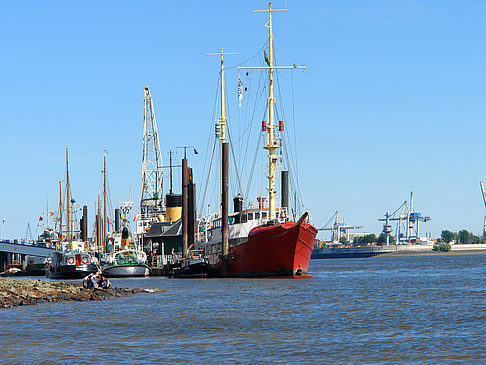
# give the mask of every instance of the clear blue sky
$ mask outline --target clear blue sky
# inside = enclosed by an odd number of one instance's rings
[[[422,230],[436,236],[443,229],[481,231],[485,211],[478,182],[485,178],[486,86],[486,0],[394,1],[383,0],[299,1],[274,1],[274,7],[288,7],[289,13],[274,15],[276,45],[282,61],[306,65],[306,71],[294,82],[301,191],[317,227],[323,225],[337,209],[353,224],[364,225],[366,231],[379,232],[382,228],[377,219],[398,207],[414,190],[416,210],[433,218]],[[168,150],[183,145],[194,145],[199,151],[206,151],[208,130],[212,129],[218,59],[204,55],[222,48],[240,53],[227,59],[227,66],[235,65],[254,55],[266,41],[265,15],[252,13],[252,9],[266,9],[266,1],[187,1],[183,3],[164,1],[90,1],[78,2],[44,1],[1,2],[0,9],[1,56],[0,61],[0,169],[0,218],[6,218],[4,238],[24,237],[28,221],[34,230],[47,198],[51,204],[58,204],[58,181],[64,178],[64,146],[69,145],[72,190],[79,203],[88,205],[91,225],[94,203],[100,188],[103,150],[108,150],[108,170],[113,204],[127,200],[129,187],[136,203],[140,197],[144,84],[150,86],[154,100],[164,164],[168,161]],[[202,176],[203,153],[189,158],[197,176]],[[237,114],[236,97],[232,94],[233,110]]]

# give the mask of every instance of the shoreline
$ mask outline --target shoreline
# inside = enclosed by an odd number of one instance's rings
[[[425,256],[437,256],[460,255],[481,255],[486,254],[486,249],[482,249],[474,250],[469,249],[465,250],[453,250],[446,252],[427,250],[420,251],[416,250],[412,251],[403,250],[399,251],[389,252],[373,256],[373,258],[388,257],[402,257]]]
[[[136,288],[132,289],[124,288],[94,289],[84,289],[81,283],[75,283],[58,281],[54,282],[37,279],[7,278],[0,278],[0,309],[5,309],[17,307],[64,301],[76,301],[80,302],[88,301],[105,300],[111,298],[130,296],[141,293],[165,292],[165,289],[146,289]]]

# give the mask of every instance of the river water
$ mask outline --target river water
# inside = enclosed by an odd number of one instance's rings
[[[63,302],[1,310],[0,363],[81,363],[167,363],[171,364],[204,363],[208,364],[309,363],[362,363],[379,364],[406,363],[486,363],[486,255],[433,256],[326,260],[312,260],[310,267],[313,277],[306,279],[181,279],[156,278],[111,280],[116,287],[164,288],[167,292],[146,294],[95,302]]]

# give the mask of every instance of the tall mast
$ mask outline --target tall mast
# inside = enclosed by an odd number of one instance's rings
[[[103,205],[104,209],[103,222],[103,245],[104,251],[106,251],[106,247],[107,229],[107,206],[106,185],[106,153],[107,151],[105,149],[104,154],[104,162],[103,173],[104,177],[103,186],[103,200],[104,198]]]
[[[229,247],[228,222],[228,145],[226,141],[226,128],[225,105],[225,82],[224,57],[223,48],[221,48],[221,80],[220,84],[221,88],[220,92],[221,96],[221,106],[219,122],[221,123],[221,142],[222,150],[221,173],[222,178],[221,192],[222,230],[221,228],[222,240],[222,249],[223,259],[226,260],[228,255]],[[225,262],[223,269],[223,273],[226,275],[227,268]]]
[[[47,228],[49,231],[49,214],[48,203],[48,199],[47,197],[46,204],[46,210],[47,224]]]
[[[64,181],[59,181],[59,220],[60,218],[59,227],[59,233],[58,242],[62,241],[63,239],[63,223],[62,215],[63,216],[62,196],[62,182]],[[60,247],[57,248],[60,249]]]
[[[268,174],[269,214],[269,220],[276,220],[276,174],[278,155],[275,154],[275,150],[280,147],[275,135],[274,108],[275,101],[274,94],[274,79],[273,75],[275,69],[304,69],[304,66],[274,66],[273,61],[273,43],[272,12],[281,11],[287,11],[287,9],[272,9],[272,3],[269,3],[269,10],[254,10],[254,12],[269,12],[269,22],[265,25],[269,30],[268,40],[269,48],[269,56],[267,61],[268,67],[237,67],[240,69],[267,69],[269,73],[269,95],[267,99],[268,121],[266,128],[267,135],[265,148],[268,152],[268,158],[269,170]]]
[[[268,110],[268,117],[269,121],[267,131],[267,145],[263,147],[268,150],[269,166],[269,177],[268,175],[269,183],[268,189],[269,195],[269,216],[270,220],[274,220],[276,217],[276,168],[277,158],[275,155],[275,151],[279,146],[275,143],[274,124],[274,105],[275,101],[274,97],[273,62],[273,44],[272,21],[271,3],[269,3],[269,24],[268,22],[269,34],[268,38],[269,40],[269,96],[267,100]]]
[[[224,53],[222,47],[219,53],[207,53],[207,55],[219,55],[221,60],[220,73],[220,98],[221,102],[220,111],[220,116],[217,121],[216,126],[216,136],[220,141],[221,144],[226,142],[226,124],[225,101],[225,78],[224,59],[224,55],[235,55],[238,53]]]
[[[172,152],[170,149],[169,153],[170,159],[170,168],[169,172],[170,182],[170,187],[169,194],[172,194],[173,192],[172,175]]]
[[[68,148],[66,145],[66,197],[67,203],[66,201],[67,213],[67,229],[68,227],[67,238],[68,240],[71,239],[71,227],[70,206],[70,189],[69,176],[68,155]]]
[[[101,202],[100,193],[98,193],[98,198],[97,217],[97,221],[98,225],[97,230],[97,236],[98,252],[101,252],[101,210],[100,206],[101,206],[100,200]]]
[[[229,248],[228,221],[228,168],[229,164],[228,161],[229,157],[228,148],[228,144],[226,140],[226,126],[225,103],[225,80],[224,57],[225,54],[237,54],[235,53],[224,53],[222,47],[219,54],[221,62],[220,75],[220,99],[221,103],[220,110],[220,116],[218,119],[216,126],[216,136],[220,141],[220,149],[222,152],[221,164],[220,168],[221,174],[221,214],[222,224],[221,228],[222,240],[222,250],[223,260],[227,259]],[[223,266],[223,272],[226,273],[226,266]],[[207,53],[213,55],[216,53]]]

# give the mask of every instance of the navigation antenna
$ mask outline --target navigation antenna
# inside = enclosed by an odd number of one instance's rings
[[[160,153],[160,148],[152,97],[148,86],[144,86],[144,122],[143,145],[142,174],[142,190],[140,206],[142,218],[148,218],[149,216],[163,211],[163,174],[162,159]]]

